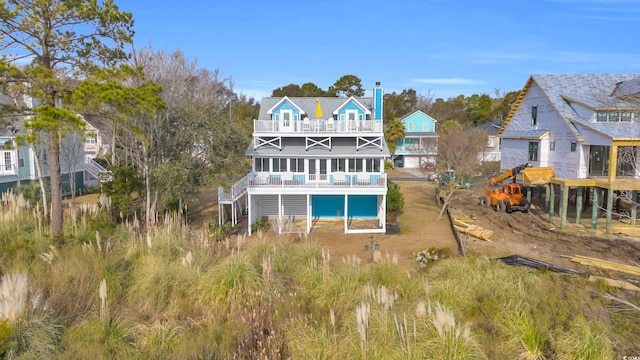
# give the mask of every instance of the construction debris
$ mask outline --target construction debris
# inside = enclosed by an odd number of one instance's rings
[[[474,221],[473,217],[468,216],[463,212],[460,210],[453,208],[450,207],[448,210],[452,218],[459,220],[463,222],[470,223]]]
[[[632,291],[640,292],[640,287],[637,286],[627,281],[621,280],[612,279],[598,276],[590,275],[588,279],[589,282],[594,282],[601,281],[610,286]]]
[[[627,306],[634,310],[639,311],[640,311],[640,307],[637,306],[629,302],[619,298],[615,297],[610,294],[605,294],[605,296],[604,297],[612,301],[614,301]]]
[[[564,273],[573,274],[582,274],[575,270],[566,268],[551,264],[538,260],[519,255],[516,254],[496,259],[508,265],[514,265],[526,267],[536,269],[545,269]]]
[[[573,256],[574,257],[562,255],[562,257],[568,258],[570,261],[585,265],[598,267],[604,269],[618,271],[630,274],[636,275],[640,275],[640,267],[612,262],[604,260],[577,255]]]
[[[474,224],[469,224],[454,218],[453,221],[454,222],[453,226],[455,230],[462,233],[485,241],[492,242],[490,239],[494,232],[492,230],[488,230]]]
[[[490,238],[494,231],[485,229],[477,225],[470,223],[474,222],[474,216],[470,217],[460,210],[453,208],[449,208],[448,211],[452,222],[452,226],[454,229],[456,231],[482,240],[491,242]]]

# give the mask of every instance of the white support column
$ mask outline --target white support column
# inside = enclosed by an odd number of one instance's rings
[[[381,214],[379,217],[381,220],[382,224],[381,225],[382,229],[386,234],[386,194],[384,195],[382,195]]]
[[[231,214],[232,220],[231,218],[232,226],[234,226],[237,222],[237,210],[235,204],[236,204],[235,200],[233,200],[230,206],[231,208]]]
[[[312,207],[310,201],[310,194],[307,194],[307,218],[306,233],[310,233],[311,226],[312,220]]]
[[[347,233],[348,229],[348,215],[349,211],[348,206],[348,196],[346,193],[344,196],[344,233]]]
[[[282,199],[282,194],[278,194],[278,207],[279,211],[278,216],[278,234],[282,234],[282,220],[284,209],[283,210]]]
[[[247,211],[248,216],[247,221],[248,231],[248,235],[250,236],[252,235],[252,231],[251,227],[252,223],[252,212],[253,208],[251,200],[252,200],[250,194],[247,194]]]

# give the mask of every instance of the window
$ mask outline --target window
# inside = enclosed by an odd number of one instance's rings
[[[362,172],[363,170],[363,163],[362,159],[348,159],[348,165],[347,163],[348,171],[351,172]]]
[[[3,155],[4,161],[3,171],[4,170],[10,172],[12,168],[12,156],[11,152],[5,151]]]
[[[555,151],[555,145],[556,145],[555,141],[551,141],[553,142],[550,142],[550,151]]]
[[[293,120],[295,121],[299,120],[299,116],[296,112],[294,115],[293,113]]]
[[[347,110],[346,112],[348,120],[351,121],[352,121],[356,120],[357,116],[357,111],[355,110]]]
[[[345,114],[340,114],[339,117],[340,121],[344,121],[345,119]]]
[[[621,114],[617,111],[611,111],[609,114],[609,122],[618,122],[619,120],[619,114]]]
[[[528,160],[531,161],[538,161],[538,142],[529,142],[529,153]]]
[[[412,132],[413,130],[413,123],[408,123],[407,126],[407,131]]]
[[[97,142],[97,136],[96,134],[92,134],[92,135],[87,136],[85,142],[88,144],[96,144]]]
[[[269,158],[255,158],[255,171],[260,172],[269,172]]]
[[[275,121],[279,121],[280,119],[280,114],[274,114],[274,119]]]
[[[428,132],[429,128],[428,123],[423,123],[423,132]]]
[[[24,167],[24,155],[23,150],[18,150],[18,166],[20,167]]]
[[[531,115],[531,125],[533,125],[533,126],[537,125],[537,106],[532,106]]]
[[[331,162],[331,168],[332,172],[339,172],[337,171],[344,172],[346,169],[346,159],[332,159]]]
[[[606,122],[608,117],[608,115],[606,111],[598,111],[597,114],[597,122]]]
[[[620,121],[625,122],[630,122],[632,119],[632,112],[629,111],[625,111],[621,113]]]
[[[571,142],[571,144],[570,148],[571,152],[575,152],[576,151],[577,143],[575,142]]]
[[[1,151],[0,162],[0,174],[15,174],[16,170],[15,164],[13,162],[13,155],[12,151]]]
[[[365,159],[366,172],[380,172],[380,161],[377,159]]]
[[[276,172],[286,172],[287,170],[287,159],[274,158],[273,161],[273,171]]]
[[[358,119],[362,121],[363,119],[364,121],[364,114],[358,114]]]
[[[287,126],[285,127],[291,126],[291,124],[290,122],[292,118],[292,114],[291,110],[282,110],[281,113],[282,118],[283,122],[283,126]]]
[[[299,173],[304,172],[304,159],[300,158],[291,158],[289,164],[290,162],[290,171],[293,172],[297,172]]]

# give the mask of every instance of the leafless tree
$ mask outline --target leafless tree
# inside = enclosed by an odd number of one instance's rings
[[[443,201],[442,208],[437,218],[438,221],[442,216],[449,205],[457,189],[461,184],[460,182],[478,175],[481,169],[481,164],[478,159],[478,154],[483,151],[487,141],[487,137],[486,132],[480,131],[474,131],[467,135],[462,128],[457,122],[451,121],[441,127],[438,145],[437,166],[437,171],[439,182],[438,199]],[[446,178],[448,182],[444,184]]]

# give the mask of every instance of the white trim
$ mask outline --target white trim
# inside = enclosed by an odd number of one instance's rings
[[[356,99],[355,97],[351,96],[351,97],[347,99],[344,103],[335,110],[333,111],[333,115],[337,115],[343,107],[344,107],[351,101],[355,102],[357,106],[361,108],[364,112],[365,114],[370,115],[371,111]]]
[[[296,104],[291,99],[286,96],[285,96],[267,111],[267,114],[270,115],[273,113],[273,110],[280,106],[280,105],[286,101],[288,102],[298,110],[300,114],[306,114],[306,112]]]

